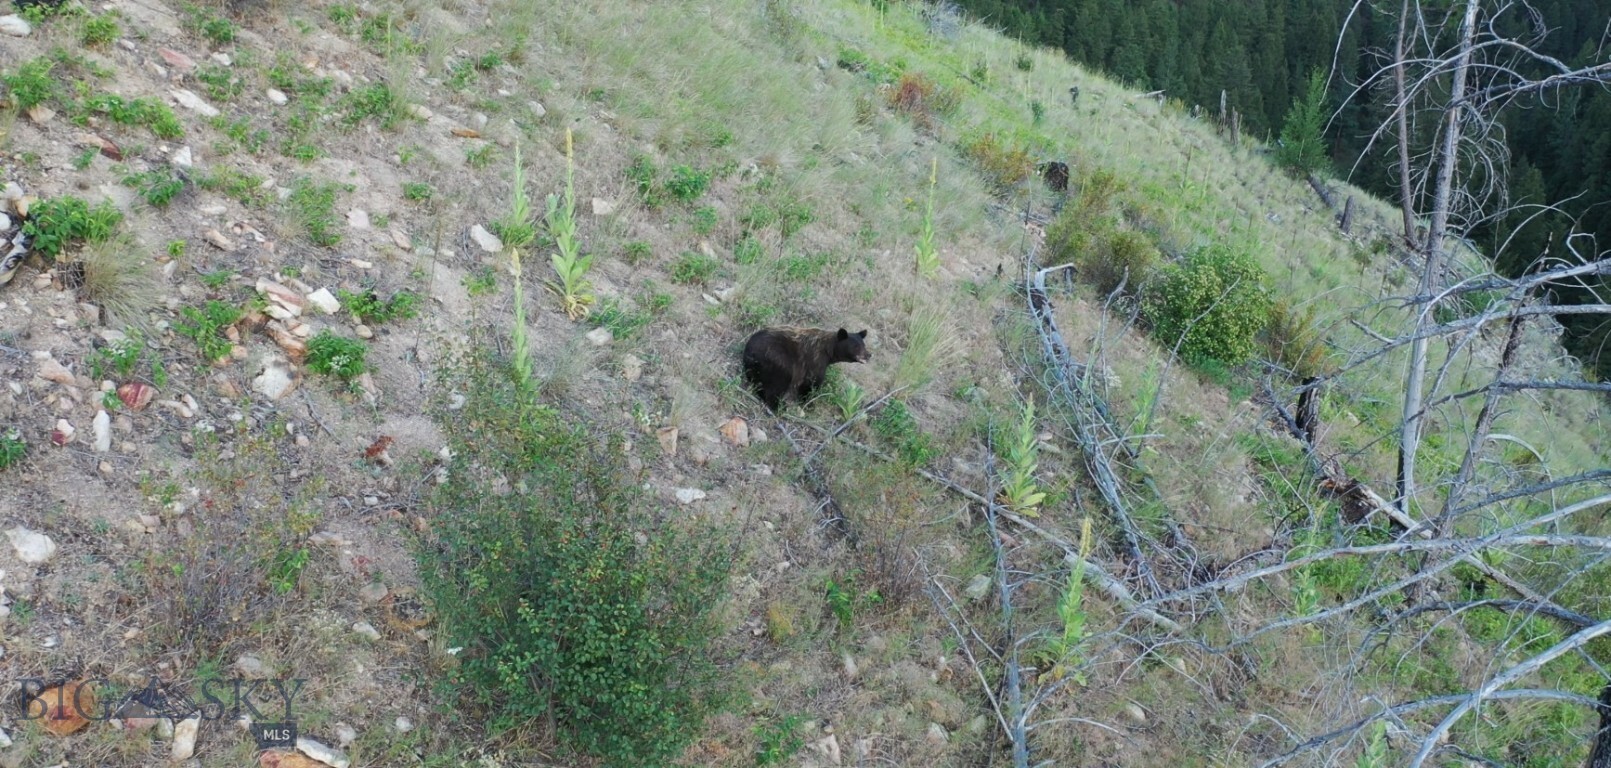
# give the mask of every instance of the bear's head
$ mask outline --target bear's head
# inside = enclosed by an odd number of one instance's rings
[[[866,330],[853,334],[849,333],[846,329],[840,328],[837,333],[833,353],[832,362],[854,362],[859,363],[866,362],[869,358],[869,353],[865,346]]]

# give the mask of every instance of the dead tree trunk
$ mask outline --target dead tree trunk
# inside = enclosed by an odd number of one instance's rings
[[[1319,425],[1319,388],[1315,386],[1320,379],[1316,376],[1310,376],[1302,383],[1305,388],[1298,398],[1296,420],[1298,429],[1302,434],[1304,441],[1310,444],[1315,444]]]
[[[1339,223],[1339,227],[1342,233],[1346,235],[1351,234],[1351,226],[1354,209],[1354,198],[1350,195],[1346,200],[1343,212]]]
[[[1599,726],[1594,739],[1594,745],[1585,768],[1611,768],[1611,683],[1607,683],[1600,695],[1597,709],[1599,716]]]

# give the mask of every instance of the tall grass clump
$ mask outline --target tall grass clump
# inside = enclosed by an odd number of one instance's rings
[[[933,278],[938,272],[940,263],[935,241],[933,222],[934,199],[937,186],[937,156],[931,162],[930,188],[924,215],[921,233],[915,247],[916,255],[916,267],[919,275],[926,278]]]
[[[430,503],[442,523],[420,538],[416,550],[423,583],[451,645],[464,648],[443,682],[487,723],[490,736],[547,722],[562,749],[592,756],[611,766],[669,765],[701,731],[704,719],[725,704],[714,646],[723,626],[718,619],[733,557],[726,532],[686,515],[666,516],[634,481],[618,435],[601,440],[596,430],[530,397],[507,365],[485,350],[467,354],[443,370],[454,391],[465,393],[467,406],[442,421],[454,457],[447,478]]]
[[[908,321],[905,347],[897,364],[892,383],[893,388],[909,390],[908,395],[931,382],[937,370],[945,365],[953,350],[954,340],[947,323],[945,309],[926,304],[911,313]]]
[[[80,294],[84,300],[101,308],[104,320],[110,324],[126,323],[143,319],[147,312],[161,304],[162,292],[156,265],[129,235],[120,234],[103,241],[92,243],[82,249],[78,260],[83,266],[84,279]]]
[[[545,222],[558,250],[551,255],[551,265],[558,277],[557,282],[548,283],[549,288],[561,298],[563,309],[573,322],[586,316],[595,299],[591,291],[591,284],[585,277],[591,266],[592,256],[581,254],[576,235],[573,147],[571,130],[566,130],[566,150],[567,162],[566,185],[563,198],[555,194],[548,195]]]

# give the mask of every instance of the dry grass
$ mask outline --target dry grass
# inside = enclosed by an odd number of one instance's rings
[[[131,323],[145,323],[148,312],[158,306],[162,297],[158,268],[145,248],[133,237],[125,233],[103,242],[89,244],[80,251],[79,260],[83,266],[83,283],[80,294],[84,300],[101,308],[104,322],[115,327]]]

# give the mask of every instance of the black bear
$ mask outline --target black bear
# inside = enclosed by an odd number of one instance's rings
[[[742,357],[745,378],[769,409],[775,413],[782,399],[792,393],[802,402],[824,381],[829,365],[843,362],[865,363],[870,357],[865,345],[866,329],[854,335],[841,328],[836,331],[821,329],[780,327],[763,329],[753,334],[746,342]]]

